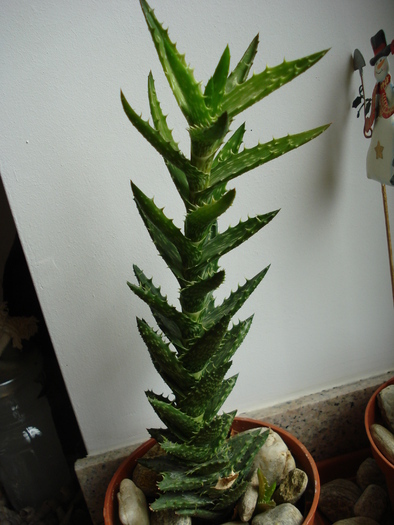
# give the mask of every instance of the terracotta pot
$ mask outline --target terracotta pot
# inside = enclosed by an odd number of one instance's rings
[[[364,449],[358,450],[338,456],[322,460],[317,462],[317,466],[320,478],[321,486],[335,479],[347,479],[354,481],[359,467],[364,460],[371,457],[371,451],[369,447]],[[318,508],[315,519],[315,525],[330,525],[333,523],[320,513]]]
[[[377,389],[368,402],[365,412],[365,417],[364,419],[366,432],[370,443],[372,454],[375,460],[385,477],[388,490],[393,511],[394,511],[394,466],[380,451],[377,447],[372,437],[370,430],[370,426],[375,423],[383,424],[377,403],[377,397],[380,391],[390,385],[394,384],[394,378],[392,378]]]
[[[315,463],[312,457],[304,445],[296,438],[288,432],[273,425],[257,420],[246,418],[235,418],[232,428],[235,432],[240,432],[254,428],[261,427],[269,427],[280,435],[288,447],[294,458],[298,467],[307,473],[309,480],[308,488],[305,494],[305,508],[303,525],[318,525],[321,523],[316,516],[317,507],[320,494],[320,483],[318,471]],[[144,455],[155,443],[155,440],[150,439],[134,451],[129,457],[124,460],[115,473],[107,489],[104,504],[104,510],[103,512],[105,525],[117,525],[119,522],[117,516],[118,512],[117,499],[116,495],[119,489],[119,485],[124,478],[131,476],[138,459]]]

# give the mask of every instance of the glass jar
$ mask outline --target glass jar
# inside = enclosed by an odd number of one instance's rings
[[[37,348],[29,348],[21,351],[13,348],[9,342],[0,359],[0,480],[12,506],[18,511],[29,506],[37,508],[46,500],[56,497],[62,488],[70,483],[70,474],[53,421],[48,399],[42,394],[42,358]]]

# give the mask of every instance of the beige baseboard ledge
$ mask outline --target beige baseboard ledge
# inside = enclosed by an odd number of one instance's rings
[[[241,417],[249,417],[262,420],[277,425],[293,434],[305,445],[316,461],[328,458],[367,447],[368,442],[364,428],[364,411],[369,399],[375,390],[383,383],[394,376],[394,370],[383,374],[329,389],[270,407],[237,414]],[[76,460],[75,471],[93,521],[94,525],[102,525],[103,521],[102,513],[106,489],[115,471],[120,464],[140,443],[130,446]]]

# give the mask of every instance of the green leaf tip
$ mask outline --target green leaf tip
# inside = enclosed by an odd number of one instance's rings
[[[162,67],[176,100],[186,119],[190,125],[199,124],[210,124],[211,120],[210,114],[205,102],[200,83],[195,80],[193,72],[186,63],[184,56],[179,53],[175,45],[169,38],[168,32],[156,18],[154,12],[145,0],[141,0],[141,6],[157,52]]]
[[[259,34],[257,34],[252,41],[245,52],[243,56],[233,71],[232,71],[227,80],[225,89],[226,93],[231,92],[234,87],[243,83],[247,78],[253,63],[255,57],[257,53],[257,49],[259,44]]]
[[[263,99],[274,91],[292,80],[301,74],[306,71],[324,57],[328,50],[324,50],[289,62],[285,60],[277,66],[273,67],[268,67],[262,72],[258,74],[254,74],[251,78],[241,84],[237,85],[229,92],[225,94],[222,107],[223,111],[227,111],[231,118]]]

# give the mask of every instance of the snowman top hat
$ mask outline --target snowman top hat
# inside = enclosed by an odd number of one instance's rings
[[[386,44],[386,39],[385,34],[383,30],[380,30],[371,38],[371,42],[374,53],[374,57],[370,61],[370,65],[374,65],[381,57],[390,55],[391,46]]]

